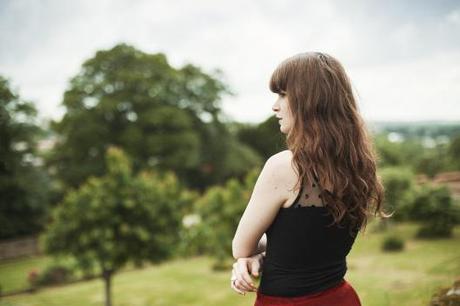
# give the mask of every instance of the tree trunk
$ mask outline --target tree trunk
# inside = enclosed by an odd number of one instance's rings
[[[112,305],[111,298],[111,286],[112,270],[104,270],[102,274],[104,280],[105,288],[105,306],[110,306]]]

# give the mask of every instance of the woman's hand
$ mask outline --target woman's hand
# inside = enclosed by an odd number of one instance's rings
[[[260,271],[261,273],[264,254],[262,253],[249,257],[243,258],[239,258],[233,265],[231,281],[231,288],[240,294],[244,295],[248,292],[252,292],[257,291],[257,287],[254,285],[250,274],[255,277],[259,277]]]

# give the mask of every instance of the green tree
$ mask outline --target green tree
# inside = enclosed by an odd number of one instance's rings
[[[204,189],[208,184],[219,183],[232,176],[245,174],[258,158],[245,146],[235,145],[225,126],[220,120],[220,100],[223,95],[232,93],[220,80],[221,74],[218,70],[210,74],[204,72],[196,66],[189,64],[177,69],[169,65],[165,55],[161,53],[151,54],[145,53],[125,44],[120,44],[109,50],[98,51],[94,57],[84,62],[81,70],[70,82],[69,89],[65,92],[63,102],[66,112],[61,121],[52,123],[52,128],[59,137],[53,152],[48,160],[48,164],[56,171],[58,178],[64,182],[66,186],[76,187],[92,175],[100,176],[106,172],[103,155],[108,146],[115,145],[122,148],[131,157],[135,171],[153,166],[162,170],[173,170],[181,180],[190,186]],[[235,156],[240,159],[239,169],[230,169],[228,165]]]
[[[37,142],[42,134],[42,130],[39,126],[36,119],[37,111],[32,103],[21,99],[19,95],[11,90],[8,80],[0,75],[0,225],[0,240],[35,233],[42,228],[47,214],[49,181],[46,173],[40,164],[41,161],[37,155]]]
[[[264,161],[276,153],[286,149],[285,141],[284,140],[285,136],[280,131],[278,120],[275,116],[268,117],[268,119],[261,123],[256,125],[244,124],[239,124],[236,126],[238,138],[241,142],[246,144],[256,151],[261,156]]]
[[[429,184],[425,184],[418,189],[416,197],[410,208],[409,213],[411,220],[419,222],[422,224],[416,235],[418,237],[425,238],[451,237],[454,226],[460,223],[460,207],[456,205],[452,198],[451,193],[446,185],[437,186]]]
[[[400,146],[402,146],[398,143],[395,143],[388,140],[388,134],[382,133],[375,136],[375,144],[378,151],[379,159],[379,167],[390,166],[397,166],[403,164],[403,157],[401,153]]]
[[[385,132],[375,136],[376,144],[379,155],[379,165],[383,167],[400,166],[411,168],[415,173],[423,173],[432,178],[437,174],[443,171],[451,171],[457,169],[458,152],[454,136],[449,146],[445,142],[445,136],[436,138],[427,138],[432,134],[437,135],[436,126],[428,126],[417,132],[417,129],[405,131],[403,127],[397,134],[403,139],[390,141],[394,136]]]
[[[393,218],[398,221],[407,220],[407,209],[412,203],[414,198],[415,180],[412,170],[406,167],[387,167],[382,169],[379,173],[381,175],[385,190],[385,207],[389,212],[396,211]]]
[[[70,255],[76,259],[80,267],[87,270],[97,266],[102,273],[102,277],[105,283],[106,305],[111,305],[111,281],[113,274],[128,262],[134,262],[137,266],[147,261],[157,263],[174,256],[174,250],[178,242],[181,214],[188,198],[183,196],[180,186],[172,173],[159,174],[148,172],[143,172],[136,176],[133,175],[130,162],[120,149],[110,148],[107,154],[108,173],[102,177],[92,177],[78,189],[68,193],[61,204],[54,211],[53,220],[44,237],[46,249],[49,253],[57,255]]]
[[[216,123],[217,128],[215,128],[214,136],[209,135],[208,140],[208,144],[210,144],[210,149],[207,153],[209,158],[214,166],[214,170],[208,174],[211,178],[210,184],[217,181],[223,183],[233,178],[242,181],[248,173],[249,169],[262,165],[262,160],[259,154],[248,145],[239,141],[226,125],[218,123]]]
[[[410,139],[406,139],[399,141],[390,141],[391,137],[386,133],[382,133],[375,136],[375,141],[379,156],[379,164],[381,167],[402,166],[409,167],[414,170],[419,161],[422,157],[426,150],[423,146],[420,140],[414,138]]]

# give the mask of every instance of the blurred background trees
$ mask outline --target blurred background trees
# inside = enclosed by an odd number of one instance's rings
[[[223,74],[217,70],[208,73],[190,63],[176,69],[169,64],[166,55],[146,53],[126,44],[121,43],[108,50],[101,50],[83,63],[78,74],[72,78],[63,96],[64,117],[45,126],[37,122],[35,109],[32,103],[24,101],[10,89],[8,80],[1,78],[1,169],[2,214],[1,238],[10,238],[40,232],[49,217],[48,207],[59,207],[68,193],[86,183],[90,177],[101,177],[108,174],[105,152],[112,146],[120,148],[131,162],[133,175],[145,171],[160,173],[170,171],[198,202],[192,205],[181,207],[182,216],[193,215],[214,229],[221,225],[213,224],[211,219],[226,220],[226,205],[238,207],[232,214],[233,222],[229,227],[235,227],[238,220],[234,220],[241,213],[249,198],[252,185],[247,183],[248,177],[254,176],[268,157],[285,149],[284,136],[280,133],[277,119],[273,116],[258,124],[248,124],[226,120],[220,106],[222,97],[233,93],[222,80]],[[420,174],[433,179],[438,173],[460,170],[460,126],[454,126],[387,123],[373,123],[373,135],[379,158],[379,171],[385,184],[385,204],[388,211],[395,210],[394,221],[410,220],[412,203],[417,199]],[[199,253],[213,248],[195,245],[195,251]],[[207,230],[201,229],[195,237],[202,237]],[[193,246],[185,241],[180,247],[186,253],[184,245]],[[43,144],[41,150],[37,150],[37,141]],[[458,207],[454,198],[453,207]]]
[[[36,119],[37,111],[32,103],[24,100],[17,93],[12,90],[8,80],[0,75],[0,225],[0,240],[38,233],[43,227],[48,210],[48,198],[49,180],[42,166],[42,161],[37,151],[37,142],[44,133]]]
[[[185,222],[184,226],[181,232],[181,243],[179,251],[183,256],[192,256],[206,254],[211,255],[215,259],[213,269],[225,269],[229,267],[233,261],[233,257],[228,257],[232,252],[231,243],[227,242],[232,240],[237,226],[242,215],[251,196],[253,188],[261,169],[254,167],[248,174],[242,182],[235,179],[231,179],[223,186],[215,186],[210,188],[195,202],[191,213],[186,217],[193,222]]]
[[[177,69],[170,66],[164,54],[148,54],[125,44],[119,44],[111,49],[97,52],[95,56],[84,63],[79,74],[71,79],[68,90],[64,94],[63,104],[67,111],[61,121],[51,123],[52,130],[56,133],[57,141],[52,153],[47,160],[47,164],[64,184],[63,188],[76,187],[91,175],[102,175],[106,170],[103,161],[104,152],[109,145],[117,145],[131,157],[135,171],[154,167],[160,170],[172,170],[178,175],[179,179],[189,187],[204,190],[206,186],[224,182],[226,178],[244,175],[247,168],[260,163],[260,157],[248,146],[238,141],[221,121],[220,101],[223,95],[232,93],[220,80],[218,70],[209,75],[190,63]]]

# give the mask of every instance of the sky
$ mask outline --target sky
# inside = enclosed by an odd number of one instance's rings
[[[54,0],[0,0],[0,74],[9,79],[12,86],[24,98],[35,103],[42,120],[61,118],[65,110],[61,105],[63,95],[70,79],[78,73],[83,62],[94,56],[97,50],[108,49],[123,41],[147,53],[165,53],[171,65],[178,68],[187,63],[197,65],[207,72],[219,69],[223,71],[223,80],[236,95],[223,97],[222,110],[230,120],[258,123],[273,115],[271,108],[277,96],[268,90],[268,81],[272,72],[281,61],[295,54],[308,51],[326,52],[341,61],[351,80],[361,114],[366,121],[421,121],[425,120],[460,121],[460,1],[409,1],[401,0],[375,1],[369,0],[339,1],[266,0],[262,1],[178,0],[113,0]]]

